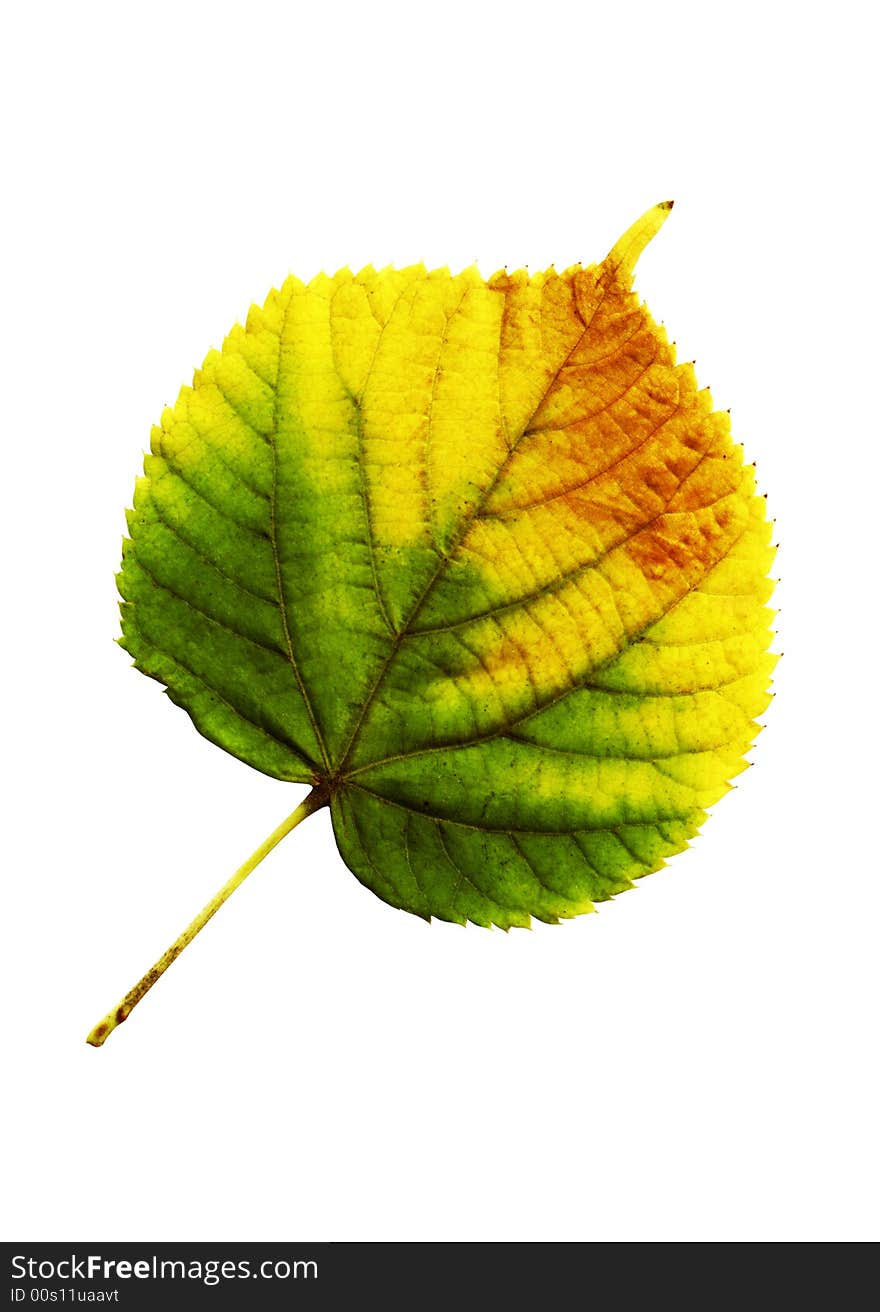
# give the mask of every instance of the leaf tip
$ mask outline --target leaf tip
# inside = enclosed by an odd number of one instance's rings
[[[615,244],[603,262],[604,268],[626,279],[631,279],[637,262],[641,254],[666,221],[673,205],[673,201],[663,201],[653,206],[631,225]]]

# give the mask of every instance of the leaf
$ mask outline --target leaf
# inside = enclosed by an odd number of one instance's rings
[[[768,699],[770,526],[728,422],[630,289],[635,261],[669,214],[667,203],[647,211],[599,265],[534,275],[406,268],[287,281],[212,353],[156,429],[134,499],[120,580],[125,647],[213,742],[270,776],[314,785],[312,808],[329,802],[339,852],[356,877],[387,902],[425,917],[505,927],[573,916],[618,893],[683,848],[742,767]]]

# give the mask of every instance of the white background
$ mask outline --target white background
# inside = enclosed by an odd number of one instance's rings
[[[4,1237],[26,1240],[321,1239],[839,1240],[876,1238],[878,845],[876,815],[877,226],[875,73],[867,4],[486,4],[298,6],[250,3],[18,6],[3,32],[3,420],[4,1038]],[[232,323],[286,275],[374,262],[540,267],[596,260],[649,204],[670,196],[677,208],[640,263],[636,285],[732,419],[775,513],[780,544],[777,696],[748,770],[687,854],[593,917],[511,934],[422,922],[388,908],[355,882],[335,852],[326,811],[311,819],[266,861],[103,1050],[87,1048],[83,1037],[298,798],[301,791],[263,777],[208,744],[118,646],[114,579],[127,504],[152,422]]]

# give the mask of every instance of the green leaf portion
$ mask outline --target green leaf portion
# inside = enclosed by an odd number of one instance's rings
[[[554,832],[530,828],[524,819],[507,831],[438,818],[397,803],[390,804],[357,787],[351,786],[337,792],[331,804],[335,836],[342,856],[358,879],[388,903],[426,917],[505,928],[528,925],[531,916],[551,923],[592,910],[592,906],[632,887],[634,880],[661,867],[667,857],[683,849],[705,816],[697,811],[669,820],[643,824],[618,823],[613,829],[573,827]]]

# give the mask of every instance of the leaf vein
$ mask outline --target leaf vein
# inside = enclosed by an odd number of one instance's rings
[[[242,424],[246,430],[264,444],[269,446],[269,440],[266,434],[260,431],[233,400],[215,375],[211,380],[219,395],[231,412]]]
[[[281,328],[278,337],[279,344],[277,370],[274,389],[272,427],[268,436],[272,454],[272,480],[269,501],[270,540],[275,569],[278,603],[287,653],[287,658],[292,669],[326,769],[329,773],[329,759],[325,742],[295,656],[291,637],[283,575],[278,547],[277,516],[278,453],[277,444],[278,412],[278,399],[284,350],[284,336],[289,317],[291,301],[289,299],[284,308]]]
[[[206,610],[159,578],[144,562],[135,548],[135,557],[137,565],[155,586],[174,598],[209,622],[235,637],[279,658],[283,661],[287,658],[282,650],[236,628],[226,621]]]
[[[180,467],[173,462],[164,448],[164,444],[160,442],[158,451],[154,451],[155,457],[162,460],[167,468],[154,481],[158,482],[161,478],[169,476],[176,478],[216,514],[233,525],[238,529],[249,534],[259,540],[270,541],[269,536],[265,531],[258,530],[233,515],[227,510],[214,502],[184,474]]]
[[[622,536],[609,543],[592,559],[561,573],[544,584],[510,602],[506,602],[460,619],[442,624],[410,630],[402,635],[404,641],[440,633],[447,633],[475,622],[527,607],[532,602],[561,591],[598,568],[612,553],[624,547],[638,536],[654,527],[663,519],[673,515],[691,515],[710,509],[725,499],[735,497],[738,489],[734,489],[693,510],[681,511],[668,511],[668,502],[664,503],[664,508],[648,519],[625,531]],[[651,622],[659,622],[661,616]]]
[[[483,834],[508,834],[515,833],[549,836],[576,833],[618,833],[612,825],[578,825],[570,827],[538,828],[519,825],[512,826],[506,825],[493,826],[486,824],[476,824],[436,814],[422,806],[411,805],[388,797],[355,781],[350,776],[346,781],[346,786],[367,794],[381,803],[418,816],[445,824],[460,827]],[[689,811],[654,816],[649,820],[628,822],[643,827],[662,823],[683,820]]]
[[[255,599],[274,606],[277,605],[275,598],[269,597],[246,586],[212,559],[175,525],[158,502],[155,497],[150,495],[150,503],[157,517],[164,527],[200,560],[246,595]]]
[[[292,752],[306,764],[314,768],[315,764],[308,754],[295,742],[281,737],[261,723],[245,713],[225,696],[208,680],[194,669],[177,654],[172,652],[153,639],[147,638],[138,622],[129,615],[127,623],[136,629],[145,646],[155,651],[178,666],[190,677],[202,685],[211,696],[224,705],[237,717],[242,719],[277,745]],[[160,678],[159,682],[166,682]]]

